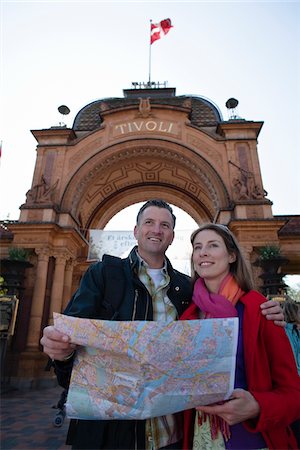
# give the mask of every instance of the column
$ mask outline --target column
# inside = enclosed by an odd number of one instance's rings
[[[253,280],[256,287],[257,280],[257,276],[256,269],[253,265],[251,261],[251,257],[253,250],[253,246],[247,245],[243,245],[242,248],[243,250],[243,254],[245,258],[246,263],[252,275]]]
[[[247,245],[242,247],[243,249],[243,254],[247,263],[248,266],[250,270],[252,270],[251,261],[251,255],[253,251],[253,246]]]
[[[70,299],[72,294],[72,290],[73,270],[76,263],[75,260],[71,259],[69,260],[68,260],[66,264],[64,281],[63,296],[63,302],[62,306],[64,310]]]
[[[65,267],[68,256],[63,254],[54,255],[56,259],[55,262],[55,267],[54,271],[53,282],[51,292],[50,312],[49,315],[49,322],[53,324],[53,312],[62,313],[62,303],[64,283]]]
[[[45,297],[45,293],[47,277],[48,266],[49,258],[49,249],[34,249],[38,256],[38,259],[36,273],[36,278],[34,286],[31,309],[31,314],[28,333],[27,340],[27,347],[35,350],[39,348],[40,331],[43,311]]]

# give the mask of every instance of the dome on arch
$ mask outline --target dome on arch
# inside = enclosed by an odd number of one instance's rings
[[[161,95],[156,95],[151,98],[151,105],[161,105],[172,109],[183,108],[187,110],[191,124],[197,127],[216,127],[223,119],[221,113],[217,107],[208,99],[198,96],[190,95],[176,96],[164,95],[164,89],[161,89]],[[73,127],[74,131],[84,131],[86,132],[95,130],[100,127],[103,120],[102,114],[112,112],[117,110],[126,109],[137,108],[139,104],[139,99],[136,95],[122,98],[106,98],[97,100],[83,107],[77,114],[74,120]]]

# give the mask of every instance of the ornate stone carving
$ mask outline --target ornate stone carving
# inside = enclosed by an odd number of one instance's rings
[[[35,252],[38,256],[38,261],[48,261],[50,256],[50,249],[46,247],[42,247],[44,248],[35,248]]]
[[[58,265],[65,265],[67,260],[69,257],[69,255],[65,253],[65,254],[54,252],[53,255],[55,258],[55,264]]]
[[[259,185],[255,184],[255,178],[253,172],[243,169],[231,161],[228,162],[239,170],[237,176],[232,179],[233,191],[236,200],[252,200],[263,199],[268,193],[262,189]]]
[[[139,115],[144,118],[150,117],[151,115],[151,110],[150,99],[149,97],[147,98],[139,98]]]
[[[37,184],[33,186],[33,188],[26,192],[26,202],[27,204],[36,203],[51,203],[53,202],[54,194],[56,188],[58,184],[58,179],[54,184],[50,185],[47,181],[43,174],[42,174],[40,183]]]
[[[66,261],[66,271],[72,270],[75,268],[78,263],[79,262],[72,258],[71,258]]]
[[[237,178],[233,178],[232,185],[233,183],[233,189],[235,196],[237,200],[244,200],[249,199],[249,197],[247,187],[246,185],[241,178],[242,177],[235,177]]]
[[[121,188],[132,184],[132,179],[129,179],[126,168],[126,160],[131,160],[128,164],[133,164],[138,176],[135,178],[137,183],[149,181],[149,169],[146,162],[142,163],[138,162],[148,157],[152,164],[159,165],[161,174],[169,172],[173,174],[165,181],[170,182],[175,186],[180,186],[179,181],[185,180],[185,190],[190,184],[192,180],[194,183],[193,190],[195,190],[195,183],[203,182],[205,189],[213,205],[216,209],[223,205],[221,201],[220,194],[216,189],[215,176],[213,176],[212,170],[208,168],[207,164],[203,167],[196,164],[186,156],[160,147],[133,147],[135,148],[126,149],[107,158],[102,160],[99,164],[95,164],[91,170],[83,177],[78,185],[72,199],[72,212],[76,215],[79,202],[86,187],[90,184],[93,179],[97,180],[92,190],[89,194],[90,202],[97,195],[98,200],[104,198]],[[222,195],[225,194],[227,202],[230,200],[224,185]],[[156,167],[154,177],[156,181],[158,171]],[[147,180],[144,178],[147,172]]]

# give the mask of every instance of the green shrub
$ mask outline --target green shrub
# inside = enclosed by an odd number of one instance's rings
[[[260,259],[265,260],[276,258],[282,256],[280,247],[276,245],[267,245],[265,246],[260,248]]]
[[[30,251],[26,249],[22,248],[14,247],[10,247],[8,251],[9,259],[12,260],[24,261],[28,261],[30,255]]]

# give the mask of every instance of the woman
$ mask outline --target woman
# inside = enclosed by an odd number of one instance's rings
[[[283,305],[283,310],[285,318],[286,323],[285,330],[290,342],[292,348],[294,353],[297,369],[300,377],[300,305],[293,301],[285,301]],[[293,423],[292,422],[291,427],[296,437],[298,445],[298,448],[300,448],[300,418]]]
[[[299,375],[300,375],[300,306],[296,302],[290,301],[286,301],[283,306],[283,310],[285,318],[286,324],[285,330],[288,337],[293,350]]]
[[[300,385],[293,354],[284,330],[264,318],[260,313],[260,304],[266,300],[259,292],[253,290],[250,274],[236,239],[226,226],[214,224],[205,224],[198,229],[191,235],[191,242],[193,247],[192,266],[194,285],[193,302],[183,315],[182,320],[202,318],[216,318],[237,316],[239,320],[239,333],[236,363],[235,388],[230,400],[220,404],[204,406],[185,412],[184,437],[184,447],[202,450],[227,448],[236,449],[297,449],[297,443],[289,425],[300,416]]]

